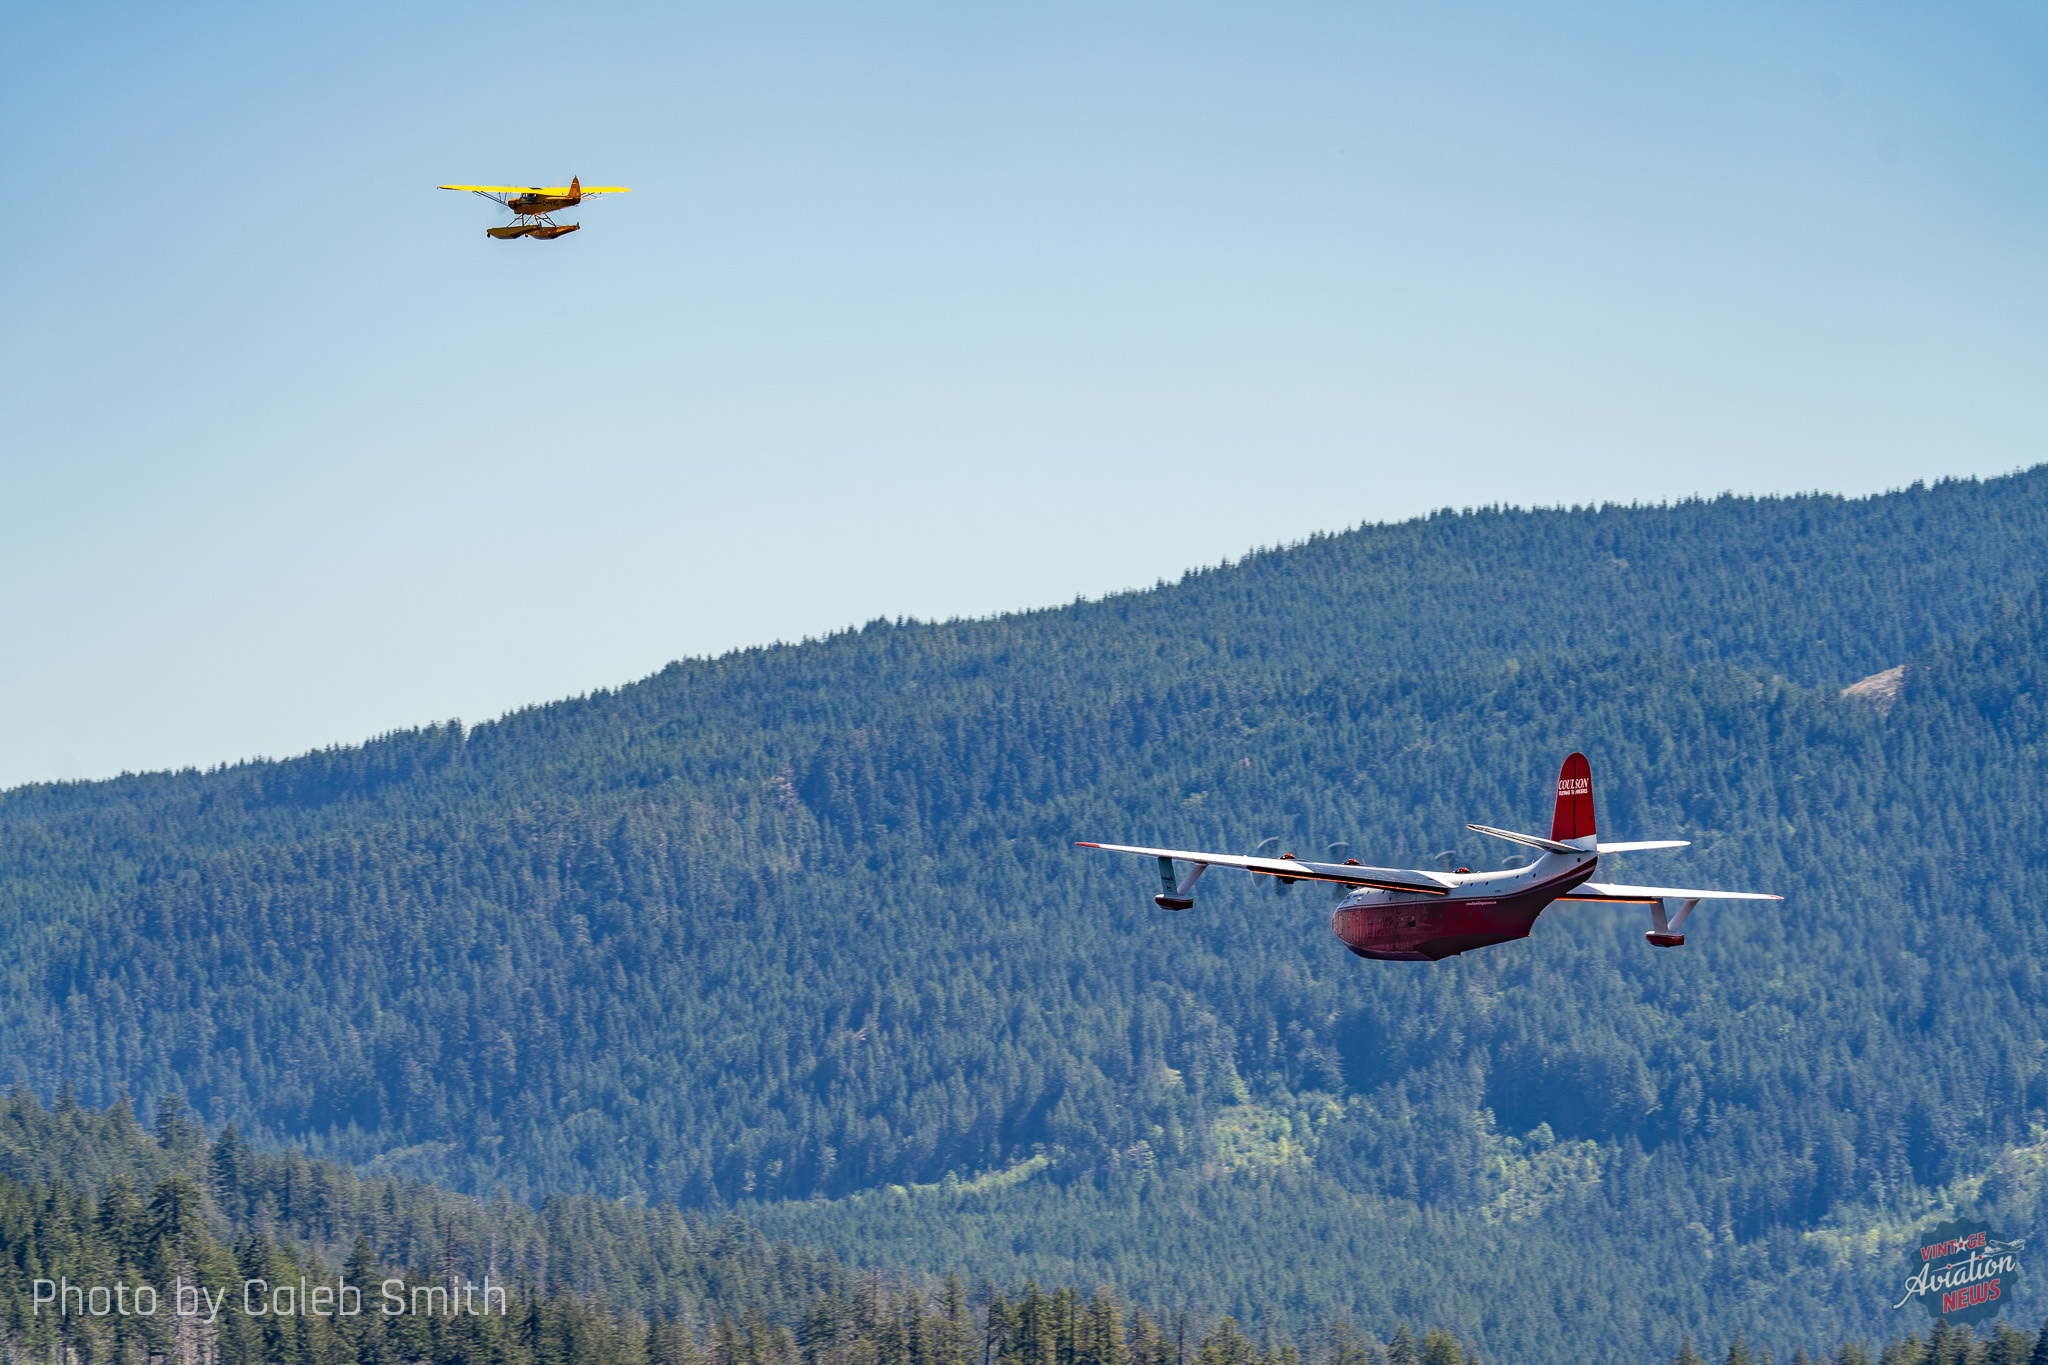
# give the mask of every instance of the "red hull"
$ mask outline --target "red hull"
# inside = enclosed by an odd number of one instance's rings
[[[1498,898],[1407,899],[1341,908],[1332,917],[1331,930],[1355,955],[1376,960],[1433,961],[1477,948],[1526,937],[1547,905],[1593,876],[1595,863],[1590,863],[1548,883]]]

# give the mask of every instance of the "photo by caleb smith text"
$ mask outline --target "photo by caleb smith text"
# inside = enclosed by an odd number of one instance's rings
[[[156,1316],[168,1302],[171,1315],[215,1321],[223,1310],[253,1317],[356,1316],[366,1311],[363,1289],[340,1279],[333,1283],[309,1283],[303,1276],[295,1283],[273,1283],[260,1278],[241,1281],[238,1294],[227,1285],[213,1289],[177,1280],[167,1296],[148,1284],[87,1285],[40,1278],[33,1280],[31,1300],[36,1317],[48,1306],[57,1316]],[[506,1287],[486,1275],[484,1283],[414,1284],[393,1277],[382,1281],[367,1310],[387,1316],[504,1316],[508,1310]]]

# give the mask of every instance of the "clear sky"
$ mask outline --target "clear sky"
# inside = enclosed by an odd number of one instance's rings
[[[9,191],[0,262],[0,785],[285,753],[626,682],[676,657],[819,633],[877,616],[983,614],[1135,586],[1262,545],[1449,505],[1649,500],[1713,491],[1875,490],[1948,474],[1995,474],[2048,458],[2048,9],[2036,5],[898,4],[102,5],[0,6],[0,139]],[[555,243],[487,241],[497,210],[441,181],[560,183],[573,174],[635,190],[582,208],[583,232]]]

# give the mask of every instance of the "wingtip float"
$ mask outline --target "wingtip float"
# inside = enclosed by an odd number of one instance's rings
[[[1602,842],[1597,838],[1589,763],[1581,753],[1568,756],[1559,774],[1550,838],[1474,824],[1467,828],[1534,849],[1538,855],[1530,865],[1493,872],[1443,872],[1361,866],[1356,860],[1311,863],[1291,853],[1265,857],[1279,842],[1269,839],[1251,856],[1095,843],[1076,845],[1156,858],[1163,890],[1152,898],[1160,908],[1179,911],[1193,908],[1195,886],[1212,865],[1273,878],[1282,892],[1300,880],[1330,884],[1338,901],[1331,923],[1332,932],[1354,955],[1377,960],[1437,960],[1469,950],[1527,937],[1541,913],[1556,901],[1649,905],[1653,924],[1644,939],[1660,949],[1684,945],[1683,924],[1701,900],[1783,900],[1776,894],[1626,885],[1592,881],[1601,854],[1686,847],[1684,840]],[[1349,847],[1332,845],[1333,856],[1342,857]]]
[[[630,192],[630,188],[622,186],[581,186],[579,177],[573,177],[568,186],[443,185],[437,188],[474,193],[497,203],[514,214],[513,223],[487,230],[487,236],[496,240],[532,239],[553,240],[580,230],[580,223],[557,224],[550,215],[579,204],[586,199]]]

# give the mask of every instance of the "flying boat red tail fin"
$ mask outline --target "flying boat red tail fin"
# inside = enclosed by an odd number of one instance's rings
[[[1562,842],[1593,838],[1596,834],[1595,813],[1588,761],[1582,753],[1574,752],[1565,759],[1558,778],[1551,839]]]

